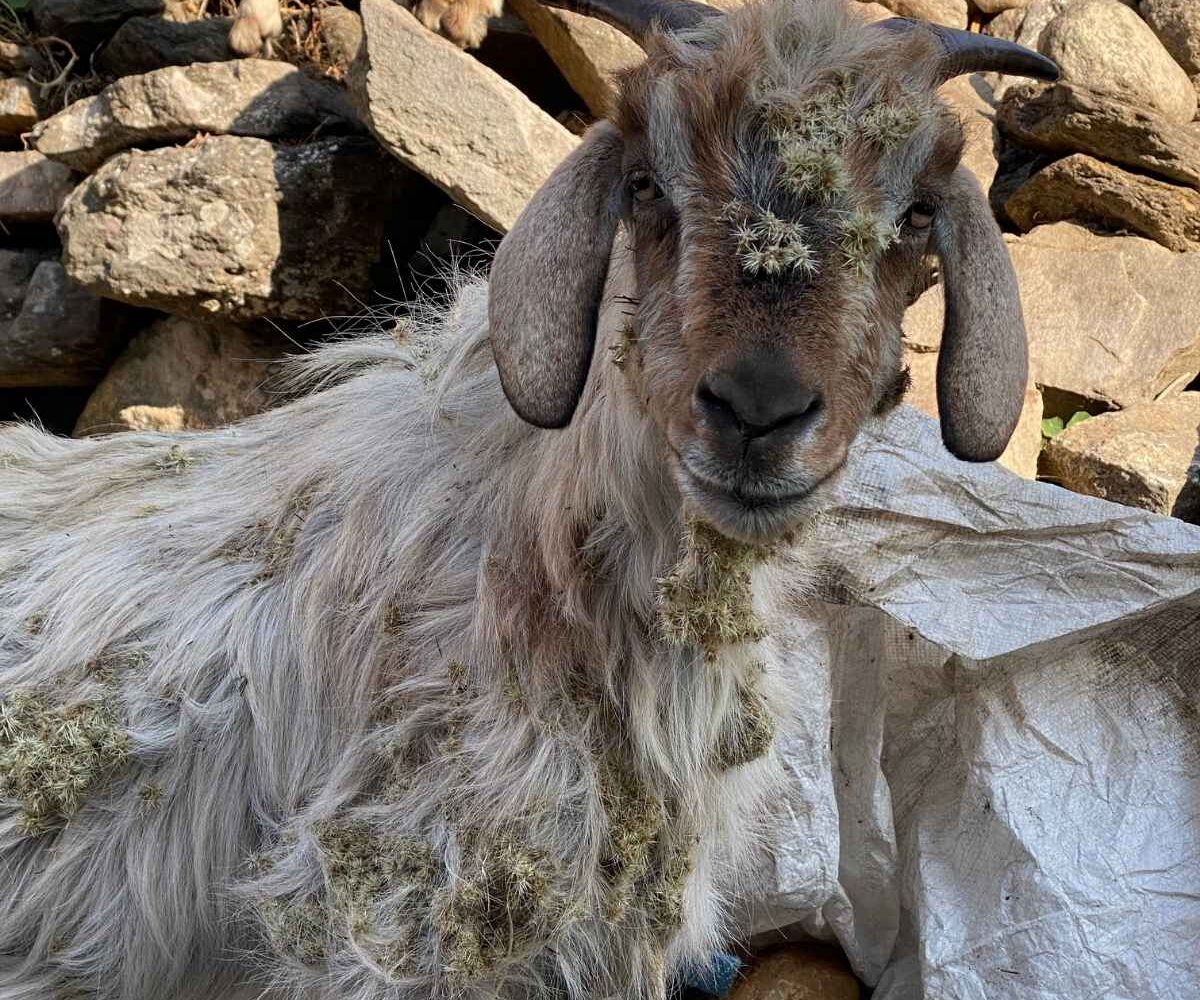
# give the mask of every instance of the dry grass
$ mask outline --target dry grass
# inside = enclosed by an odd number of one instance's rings
[[[0,42],[16,47],[20,62],[27,64],[25,75],[38,88],[40,109],[44,114],[57,111],[82,98],[96,93],[109,82],[94,71],[90,56],[79,53],[71,43],[59,37],[38,35],[19,13],[0,0]]]
[[[19,822],[30,835],[39,835],[64,825],[83,805],[90,789],[126,762],[129,755],[129,738],[115,711],[109,704],[86,702],[66,706],[54,705],[40,692],[16,690],[0,698],[0,798],[21,803]]]
[[[771,554],[770,550],[728,539],[703,522],[691,520],[686,529],[683,555],[673,571],[659,582],[659,621],[665,637],[676,644],[698,646],[709,661],[715,660],[721,647],[763,639],[765,633],[764,624],[752,606],[751,569]]]

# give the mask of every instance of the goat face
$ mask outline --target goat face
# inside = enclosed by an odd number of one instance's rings
[[[935,99],[948,56],[937,34],[861,24],[835,0],[773,0],[723,16],[700,16],[675,33],[648,32],[646,62],[626,75],[612,121],[597,126],[530,204],[498,252],[492,280],[492,340],[506,393],[519,415],[542,427],[568,422],[587,378],[598,301],[615,232],[622,225],[631,243],[637,284],[631,326],[630,384],[661,431],[682,494],[721,532],[747,541],[764,542],[794,526],[816,507],[866,418],[897,403],[905,386],[898,341],[901,316],[927,250],[940,254],[948,302],[938,387],[945,442],[960,458],[993,459],[1003,450],[1019,413],[1027,371],[1024,332],[1011,266],[984,198],[958,163],[963,143],[959,122]]]

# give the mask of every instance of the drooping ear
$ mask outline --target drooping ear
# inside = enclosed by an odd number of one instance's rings
[[[958,458],[973,461],[993,461],[1004,451],[1022,410],[1028,374],[1028,348],[1015,271],[988,203],[973,176],[961,165],[955,172],[948,197],[934,218],[934,235],[942,267],[945,298],[945,319],[937,369],[937,394],[943,443]]]
[[[530,424],[548,429],[567,426],[584,389],[595,339],[598,313],[618,218],[613,192],[621,173],[623,142],[615,127],[602,121],[590,130],[579,147],[563,161],[526,206],[499,247],[491,271],[489,290],[490,340],[505,394],[516,413]]]

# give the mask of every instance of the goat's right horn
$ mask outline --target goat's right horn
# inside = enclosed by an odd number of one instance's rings
[[[943,81],[965,73],[996,72],[1053,81],[1059,77],[1059,69],[1052,60],[1028,48],[1006,40],[967,31],[904,18],[891,18],[879,24],[886,30],[908,32],[920,25],[933,32],[940,44],[942,52],[939,64],[939,76]]]
[[[655,27],[668,31],[675,31],[695,27],[710,17],[724,16],[722,11],[695,0],[540,0],[544,5],[563,9],[600,20],[614,27],[630,37],[640,45]]]

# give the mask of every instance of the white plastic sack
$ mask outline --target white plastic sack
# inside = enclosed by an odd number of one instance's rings
[[[958,463],[942,448],[935,423],[903,407],[884,426],[863,434],[832,515],[819,531],[831,565],[826,584],[786,640],[794,664],[799,735],[783,747],[792,781],[765,894],[752,905],[759,942],[803,934],[839,941],[877,1000],[1043,1000],[1193,1000],[1200,997],[1200,528],[1022,480],[997,467]]]

